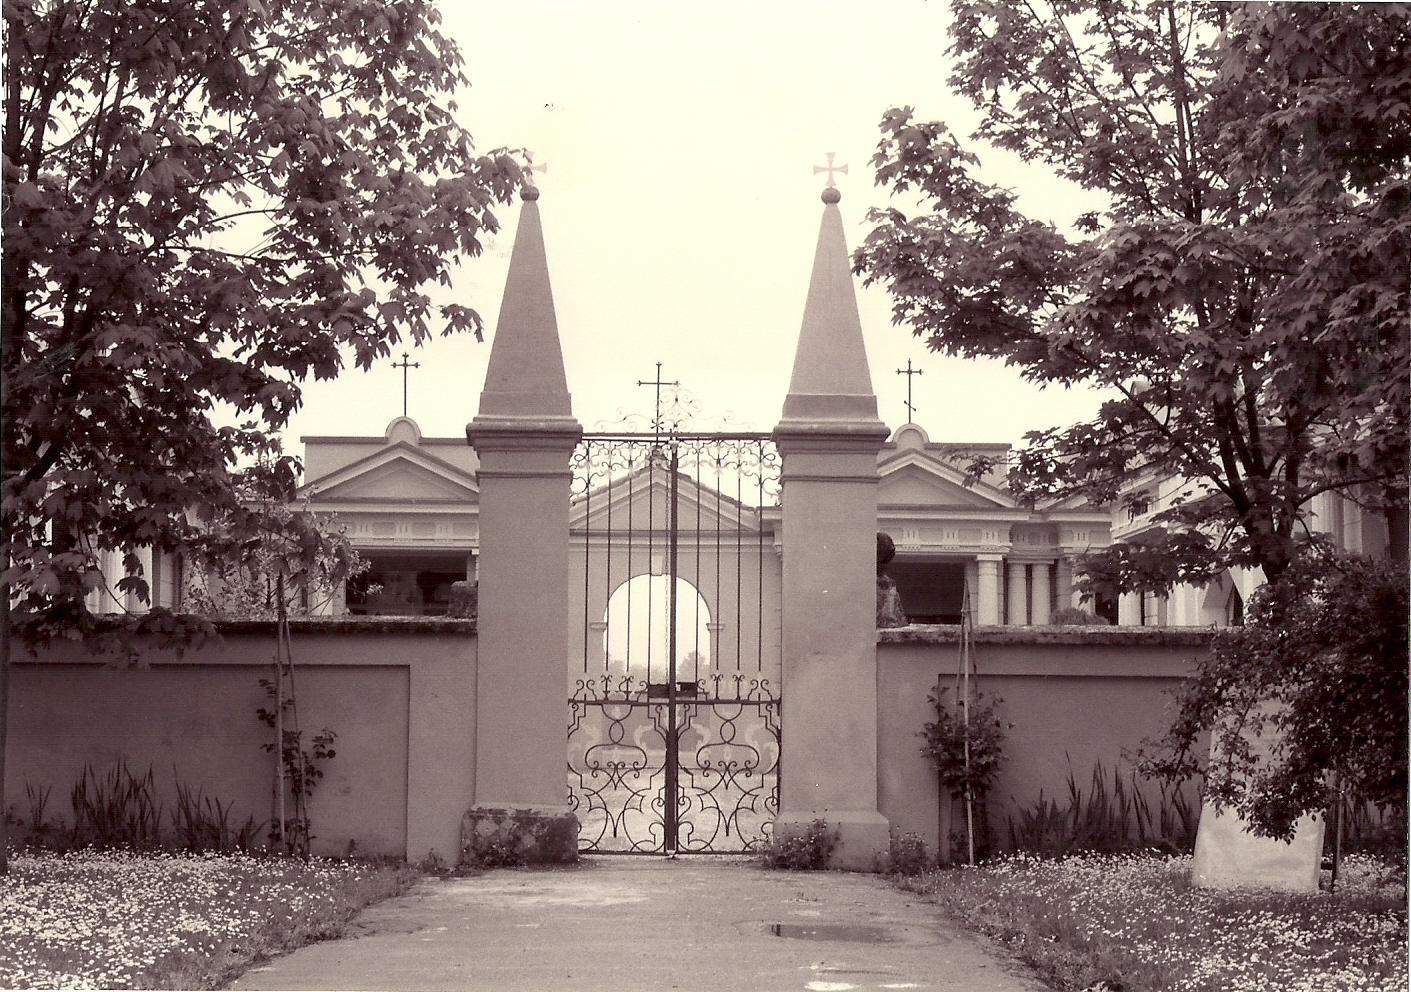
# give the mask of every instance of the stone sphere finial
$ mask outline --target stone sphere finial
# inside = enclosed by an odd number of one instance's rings
[[[827,187],[822,191],[821,200],[826,204],[837,204],[841,198],[841,194],[839,189],[835,187]]]
[[[536,201],[539,197],[540,193],[537,187],[527,184],[521,188],[521,198],[525,201]]]

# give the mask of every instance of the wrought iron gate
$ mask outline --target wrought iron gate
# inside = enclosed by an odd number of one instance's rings
[[[659,432],[586,435],[574,457],[573,537],[581,549],[575,596],[581,598],[582,638],[569,663],[569,801],[580,822],[581,851],[718,852],[753,850],[768,840],[778,807],[780,736],[779,556],[774,552],[779,518],[779,457],[768,434]]]

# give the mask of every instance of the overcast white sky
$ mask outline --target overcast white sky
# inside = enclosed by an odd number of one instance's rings
[[[918,0],[833,0],[688,3],[441,0],[445,32],[461,46],[472,87],[459,96],[460,114],[481,148],[528,147],[549,170],[536,178],[573,411],[589,431],[624,412],[649,413],[654,363],[693,392],[708,418],[730,414],[753,430],[773,429],[787,388],[822,209],[823,177],[811,173],[830,150],[850,171],[838,179],[850,249],[865,237],[867,208],[888,202],[868,163],[879,138],[878,123],[889,106],[913,105],[921,119],[944,119],[962,136],[972,132],[978,115],[949,92],[945,4]],[[886,292],[858,287],[862,321],[881,418],[894,428],[905,422],[905,377],[895,374],[909,359],[925,371],[915,382],[916,419],[936,441],[1018,441],[1026,430],[1083,420],[1097,407],[1095,393],[1033,388],[1003,365],[941,358],[892,321]],[[428,436],[460,436],[476,411],[519,210],[517,205],[501,211],[502,231],[486,255],[458,269],[450,298],[479,310],[488,326],[486,343],[458,335],[412,351],[410,413]],[[333,383],[308,383],[304,406],[286,433],[286,449],[298,453],[300,435],[380,434],[401,408],[402,373],[387,360],[368,373],[352,368]],[[1038,167],[977,145],[987,178],[1019,191],[1022,209],[1063,226],[1102,203]]]

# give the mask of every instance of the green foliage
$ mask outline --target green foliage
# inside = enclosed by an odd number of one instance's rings
[[[1188,853],[1193,850],[1200,807],[1198,801],[1193,802],[1181,785],[1158,781],[1159,801],[1155,812],[1134,771],[1125,780],[1116,767],[1112,771],[1110,784],[1101,761],[1092,770],[1090,789],[1084,794],[1070,768],[1067,779],[1067,804],[1045,797],[1042,790],[1030,807],[1020,809],[1008,821],[1010,850],[1045,857],[1061,857],[1080,852],[1111,853],[1159,849],[1173,853]]]
[[[968,720],[961,700],[947,701],[948,688],[938,687],[928,698],[936,706],[937,720],[926,725],[921,735],[925,740],[922,750],[936,765],[943,785],[954,799],[960,800],[969,795],[980,800],[990,792],[1004,760],[1003,747],[1007,728],[997,715],[997,707],[1004,701],[976,691],[969,707]]]
[[[521,852],[519,839],[513,835],[497,834],[473,845],[470,851],[470,862],[476,866],[484,868],[501,867],[518,867],[525,864],[525,858]]]
[[[156,799],[152,768],[141,777],[135,776],[121,761],[101,777],[87,764],[71,791],[71,803],[74,819],[71,834],[73,845],[108,848],[155,849],[161,845],[162,803]]]
[[[454,114],[453,92],[465,81],[457,48],[437,31],[438,15],[431,1],[329,0],[130,2],[123,0],[5,0],[7,117],[3,135],[3,269],[0,273],[0,323],[3,327],[3,583],[17,598],[17,632],[29,639],[102,634],[82,603],[104,581],[96,562],[100,551],[122,551],[128,572],[117,588],[149,601],[148,581],[132,549],[147,547],[198,562],[222,560],[275,533],[307,552],[320,538],[304,519],[265,512],[292,497],[299,464],[272,439],[299,406],[303,381],[336,377],[346,358],[367,369],[401,340],[424,341],[436,330],[481,332],[481,317],[463,305],[434,306],[423,289],[441,283],[499,227],[492,208],[512,197],[521,170],[508,153],[479,154]],[[158,620],[178,645],[210,632],[210,623]],[[135,622],[115,640],[144,632]]]
[[[1324,812],[1330,805],[1330,781],[1343,793],[1386,809],[1405,809],[1408,780],[1408,581],[1401,565],[1321,550],[1301,557],[1279,582],[1265,587],[1251,599],[1246,625],[1222,631],[1209,654],[1180,692],[1178,716],[1165,738],[1148,746],[1144,763],[1150,772],[1174,778],[1203,770],[1208,798],[1220,806],[1236,808],[1258,834],[1287,838],[1301,815]],[[1204,761],[1204,734],[1211,734],[1211,759]]]
[[[280,751],[288,793],[294,800],[294,814],[285,818],[282,831],[277,821],[270,828],[270,839],[272,844],[282,838],[287,851],[309,857],[312,837],[308,804],[324,774],[322,765],[337,755],[333,746],[338,734],[326,727],[310,738],[308,748],[304,744],[303,731],[293,724],[297,706],[292,690],[281,700],[285,716]],[[276,709],[262,707],[257,710],[257,718],[272,730],[278,725]],[[261,679],[260,684],[271,699],[278,695],[274,680]],[[260,746],[268,753],[275,753],[276,741],[270,741]]]
[[[1048,167],[1107,205],[1079,216],[1028,216],[1012,192],[982,180],[977,157],[941,122],[917,122],[909,108],[887,111],[875,163],[879,183],[922,202],[921,212],[873,211],[875,228],[855,255],[856,269],[892,293],[894,319],[948,355],[1002,358],[1037,383],[1100,386],[1112,395],[1090,423],[1032,433],[1010,472],[1009,485],[1027,502],[1080,496],[1098,505],[1148,498],[1134,489],[1139,480],[1184,480],[1152,517],[1165,532],[1089,556],[1079,583],[1086,592],[1167,591],[1174,582],[1206,583],[1231,566],[1259,566],[1275,581],[1292,562],[1308,500],[1329,489],[1404,515],[1411,412],[1411,336],[1407,336],[1411,271],[1411,21],[1403,4],[1175,4],[1173,0],[1015,5],[999,0],[953,1],[951,87],[982,112],[977,138]]]
[[[902,833],[893,829],[890,836],[888,853],[882,857],[879,870],[886,874],[909,876],[921,874],[935,867],[935,860],[927,849],[925,842],[915,833]]]
[[[803,833],[791,833],[781,836],[776,832],[762,853],[762,862],[768,868],[790,870],[809,871],[826,869],[830,858],[839,841],[839,833],[835,830],[830,830],[825,820],[820,818],[812,821]]]
[[[1190,858],[1091,854],[1052,860],[1016,856],[975,868],[940,871],[897,881],[898,886],[919,894],[962,925],[993,939],[1034,969],[1046,987],[1055,989],[1162,992],[1179,989],[1226,990],[1360,989],[1399,992],[1407,987],[1405,897],[1402,888],[1379,883],[1383,867],[1366,859],[1349,860],[1347,886],[1334,899],[1323,893],[1289,893],[1268,889],[1216,890],[1192,887]]]
[[[206,796],[199,787],[193,791],[188,785],[177,782],[177,801],[171,815],[174,834],[170,844],[179,850],[196,853],[227,853],[238,852],[253,853],[260,846],[259,839],[264,823],[256,821],[252,815],[247,815],[245,821],[237,826],[231,822],[232,807],[217,798]]]
[[[1107,625],[1108,621],[1104,618],[1082,609],[1074,607],[1067,607],[1054,612],[1051,617],[1051,623],[1058,625]]]
[[[153,768],[137,776],[121,761],[101,775],[88,764],[69,792],[74,821],[50,820],[46,814],[51,788],[26,783],[27,817],[9,817],[19,829],[20,846],[38,850],[68,851],[82,848],[167,851],[191,853],[255,853],[264,850],[260,835],[264,825],[249,815],[239,824],[232,820],[233,807],[176,779],[176,804],[168,811],[157,797]]]

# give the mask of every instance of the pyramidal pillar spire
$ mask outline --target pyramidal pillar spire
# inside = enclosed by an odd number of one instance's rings
[[[467,426],[467,437],[479,456],[479,571],[474,774],[473,793],[460,830],[462,861],[499,844],[518,845],[520,858],[533,863],[577,859],[577,821],[566,803],[567,748],[563,709],[566,649],[569,625],[569,541],[570,457],[583,432],[571,411],[539,212],[537,189],[527,185],[477,417]]]
[[[823,192],[824,210],[789,389],[774,435],[782,457],[783,513],[783,683],[789,699],[788,745],[781,757],[781,801],[775,836],[802,834],[820,817],[839,834],[831,866],[870,871],[889,847],[889,823],[878,807],[876,600],[877,460],[889,430],[878,418],[839,206],[840,194],[831,183]]]

